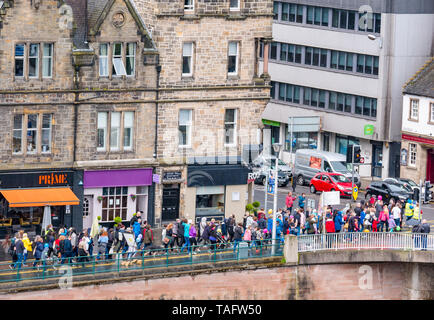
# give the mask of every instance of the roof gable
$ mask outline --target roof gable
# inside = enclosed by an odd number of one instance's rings
[[[107,17],[113,6],[116,0],[93,0],[89,2],[88,12],[89,30],[89,35],[92,36],[97,35],[103,23]],[[145,45],[145,49],[156,50],[156,46],[151,37],[149,32],[146,27],[144,22],[140,16],[136,8],[135,4],[133,0],[118,0],[124,2],[129,12],[137,25],[139,34],[140,34]]]
[[[427,61],[421,69],[408,81],[404,87],[403,94],[409,94],[427,97],[434,98],[434,57]]]

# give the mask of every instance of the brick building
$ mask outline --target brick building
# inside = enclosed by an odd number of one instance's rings
[[[117,215],[127,222],[137,210],[143,210],[148,221],[157,226],[164,220],[170,220],[180,216],[195,218],[196,197],[206,204],[234,202],[237,212],[223,210],[223,214],[243,213],[246,201],[247,175],[239,160],[243,145],[258,143],[259,120],[269,95],[268,76],[259,71],[257,61],[259,40],[271,36],[272,1],[224,1],[216,3],[155,1],[109,0],[46,0],[42,1],[0,0],[0,132],[0,189],[51,187],[50,192],[67,192],[71,199],[60,199],[57,204],[43,198],[36,207],[33,199],[24,199],[25,207],[14,207],[6,196],[0,196],[1,213],[9,232],[28,222],[35,232],[45,204],[51,204],[54,225],[72,225],[78,228],[89,227],[96,215],[109,224]],[[194,170],[213,174],[221,178],[219,184],[189,181],[188,176]],[[224,156],[232,161],[213,165],[207,157]],[[228,201],[219,199],[221,190]],[[152,181],[156,174],[160,176],[159,182]],[[45,181],[41,176],[54,177]]]

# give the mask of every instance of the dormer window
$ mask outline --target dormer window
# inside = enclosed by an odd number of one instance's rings
[[[100,44],[99,51],[99,77],[106,77],[135,76],[136,52],[136,43],[122,43],[118,42],[112,44],[104,43]],[[111,70],[111,75],[109,71],[109,70]]]

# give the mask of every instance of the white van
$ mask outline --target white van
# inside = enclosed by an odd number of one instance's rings
[[[328,172],[341,173],[351,180],[352,174],[347,165],[346,160],[346,156],[338,153],[334,153],[309,149],[298,149],[295,154],[294,175],[296,177],[298,186],[299,185],[309,184],[310,180],[319,172]],[[360,188],[361,183],[359,174],[355,172],[354,179],[355,184]]]

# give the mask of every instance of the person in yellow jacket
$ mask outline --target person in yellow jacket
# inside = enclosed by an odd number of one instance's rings
[[[32,243],[28,237],[27,233],[24,233],[23,235],[23,239],[22,239],[25,249],[26,249],[23,258],[23,264],[25,267],[25,263],[28,256],[28,252],[32,252]]]
[[[404,215],[405,213],[406,219],[407,221],[412,218],[414,209],[413,204],[412,206],[411,200],[408,200],[405,206]]]
[[[419,220],[421,220],[420,213],[420,208],[416,201],[414,201],[413,204],[414,206],[412,219]]]

